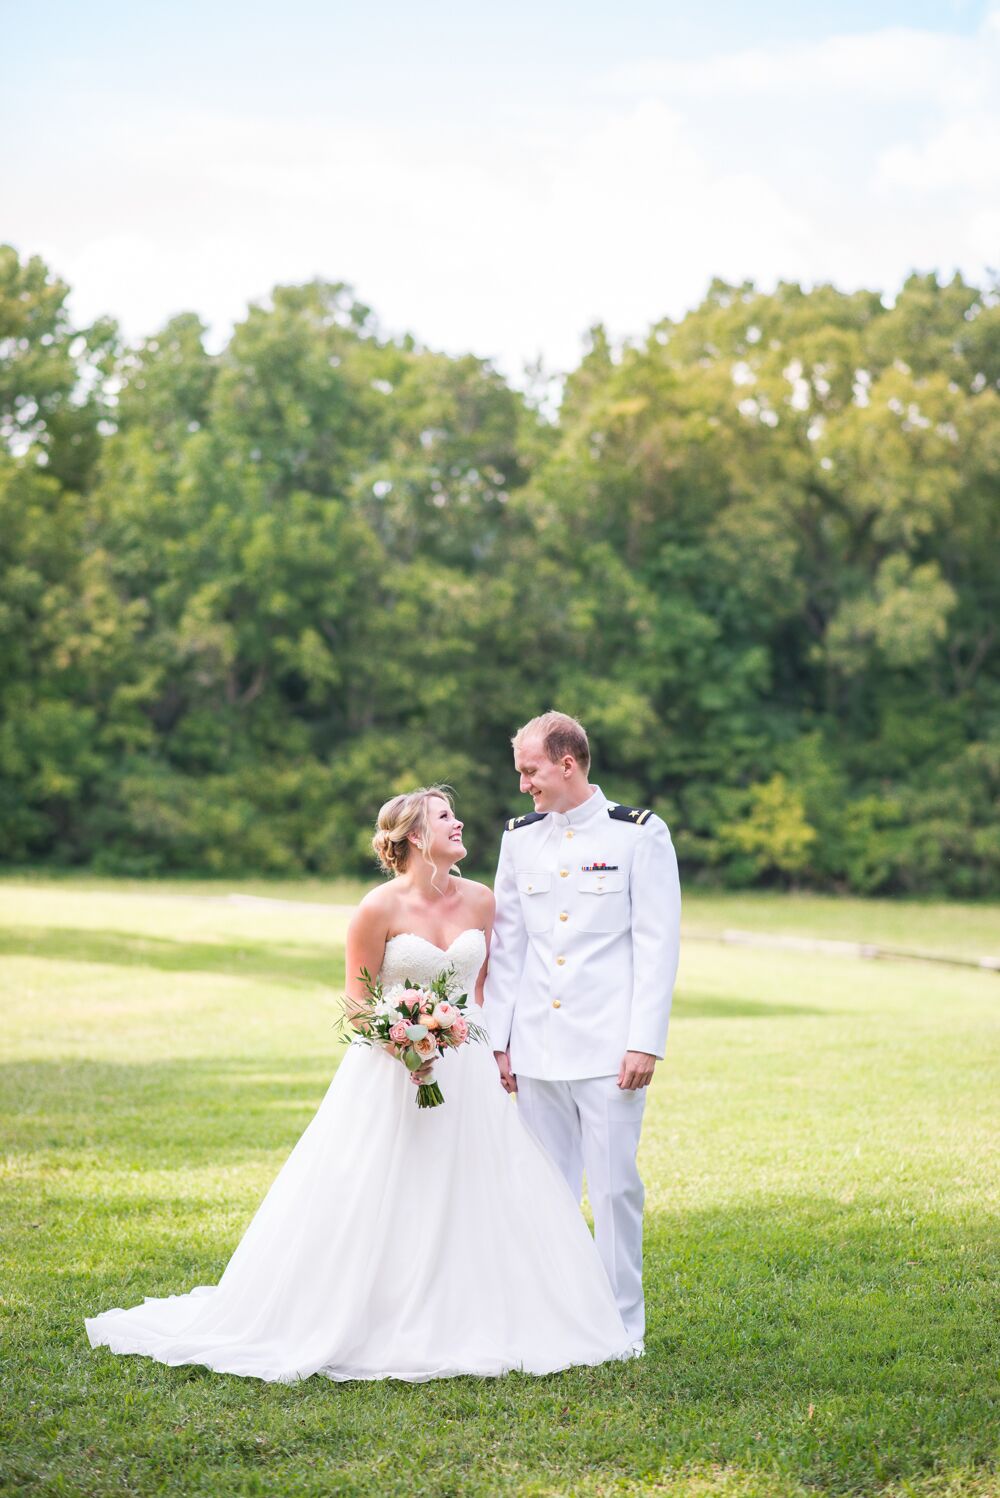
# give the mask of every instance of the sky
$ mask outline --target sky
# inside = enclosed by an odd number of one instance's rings
[[[509,0],[342,3],[338,0],[201,0],[0,1],[6,79],[0,104],[0,240],[42,257],[73,288],[72,311],[82,321],[110,313],[133,340],[153,333],[178,311],[199,312],[217,349],[240,318],[276,284],[319,278],[350,283],[389,335],[409,332],[432,347],[490,358],[515,381],[537,359],[554,375],[578,363],[587,329],[600,320],[616,338],[641,336],[650,323],[697,305],[713,276],[771,286],[779,279],[874,287],[891,295],[912,269],[983,278],[1000,265],[1000,0],[778,0],[753,7],[744,0]]]

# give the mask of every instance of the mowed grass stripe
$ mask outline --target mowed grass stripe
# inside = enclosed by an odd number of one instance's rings
[[[180,924],[188,940],[205,930],[234,929],[253,934],[268,911],[263,903],[225,909],[235,899],[280,904],[283,928],[316,932],[318,922],[342,929],[345,910],[378,881],[340,880],[115,880],[69,872],[56,876],[46,870],[0,874],[0,906],[9,920],[49,927],[99,925],[132,930],[136,921],[149,933],[173,933]],[[891,900],[794,893],[779,896],[761,891],[717,892],[693,887],[684,890],[684,930],[694,936],[716,935],[728,929],[901,947],[909,946],[972,959],[1000,955],[1000,907],[987,902],[957,902],[928,899]],[[177,903],[188,904],[188,914],[178,918]]]

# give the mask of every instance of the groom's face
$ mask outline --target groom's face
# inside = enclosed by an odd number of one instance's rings
[[[532,795],[535,811],[544,812],[558,810],[565,792],[566,778],[565,767],[562,761],[553,762],[547,757],[542,740],[529,737],[520,743],[515,752],[515,767],[519,774],[521,793]]]

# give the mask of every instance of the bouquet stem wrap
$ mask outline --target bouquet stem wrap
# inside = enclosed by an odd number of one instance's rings
[[[438,1106],[444,1102],[444,1097],[437,1082],[433,1080],[427,1083],[419,1084],[417,1088],[417,1108],[429,1108]]]

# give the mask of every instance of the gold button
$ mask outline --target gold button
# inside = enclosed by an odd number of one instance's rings
[[[565,922],[568,918],[568,913],[562,911],[559,915],[559,919]]]
[[[557,965],[564,965],[566,960],[564,956],[560,956],[556,958]]]
[[[532,892],[533,890],[533,885],[529,884],[527,887],[528,892]]]
[[[574,834],[573,830],[569,829],[565,834],[567,838],[573,838]]]
[[[557,1000],[553,1000],[552,1007],[556,1009],[561,1008],[561,1001]]]
[[[564,869],[565,870],[560,870],[560,877],[567,878],[569,871]]]

